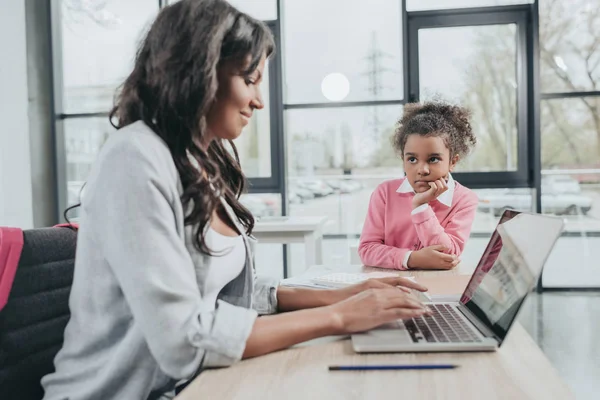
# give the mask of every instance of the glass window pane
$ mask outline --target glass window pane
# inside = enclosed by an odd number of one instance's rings
[[[363,107],[291,110],[286,111],[286,129],[288,196],[290,204],[290,214],[300,216],[328,216],[328,222],[325,228],[325,233],[336,234],[359,233],[366,214],[370,195],[376,186],[384,180],[403,176],[402,161],[394,152],[391,142],[395,124],[402,113],[402,106],[381,106],[377,107]]]
[[[580,98],[569,98],[549,100],[542,100],[541,105],[542,164],[543,169],[600,168],[600,97],[582,97]],[[600,176],[594,176],[595,180]]]
[[[433,10],[438,9],[452,9],[474,7],[496,6],[520,4],[533,3],[535,0],[406,0],[407,10],[410,11]]]
[[[600,286],[600,271],[597,260],[600,255],[597,250],[600,246],[600,97],[583,97],[546,100],[541,101],[542,174],[542,209],[544,213],[562,215],[565,219],[565,229],[570,235],[560,239],[545,268],[544,279],[544,286]],[[569,266],[567,271],[565,265]]]
[[[81,188],[87,179],[93,164],[100,150],[110,134],[116,130],[109,123],[108,117],[93,117],[91,118],[69,118],[64,121],[64,135],[66,155],[68,205],[79,204]],[[77,210],[73,210],[69,215],[74,217],[78,214]]]
[[[240,200],[251,212],[257,221],[265,218],[274,217],[278,217],[282,215],[281,208],[281,194],[264,194],[245,194],[241,196]]]
[[[131,70],[138,43],[149,24],[157,14],[159,1],[135,0],[126,1],[110,0],[98,2],[75,0],[63,0],[61,11],[63,82],[64,87],[63,108],[65,113],[102,112],[108,111],[112,105],[114,92]]]
[[[560,1],[540,0],[539,4],[540,16],[540,61],[541,89],[543,93],[600,90],[600,9],[597,2],[586,0]]]
[[[288,176],[312,177],[318,175],[340,175],[402,173],[402,163],[390,144],[395,124],[402,112],[402,106],[382,106],[378,107],[362,107],[288,110],[285,115],[286,123]]]
[[[267,63],[263,74],[264,78],[261,85],[261,89],[264,105],[264,109],[255,111],[250,122],[246,127],[239,138],[234,141],[239,152],[241,166],[246,176],[251,178],[258,177],[271,177],[271,141],[270,116],[269,83],[269,71]]]
[[[516,26],[512,24],[499,25],[423,29],[419,29],[419,60],[420,100],[440,98],[463,105],[472,111],[472,125],[478,141],[475,151],[457,167],[457,171],[465,172],[512,171],[517,169],[517,118],[516,37]]]
[[[401,1],[373,0],[367,2],[360,0],[303,0],[283,2],[283,36],[285,76],[285,102],[291,104],[336,101],[356,101],[402,99],[403,91],[401,17]],[[325,83],[325,95],[322,88]]]
[[[277,19],[277,0],[228,0],[231,4],[241,11],[257,19],[265,21]]]

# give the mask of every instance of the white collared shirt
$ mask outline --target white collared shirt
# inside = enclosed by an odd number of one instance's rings
[[[453,197],[456,184],[451,174],[449,174],[447,184],[448,190],[443,193],[437,197],[437,200],[448,207],[452,206]],[[396,191],[398,193],[416,193],[409,181],[407,177],[398,188]],[[412,215],[422,211],[428,207],[428,204],[424,204],[413,210]]]
[[[453,197],[456,184],[451,174],[449,174],[447,183],[448,189],[443,193],[437,197],[438,201],[448,207],[452,206]],[[407,177],[401,184],[396,191],[398,193],[416,193],[414,189],[411,185]],[[426,203],[419,206],[412,210],[411,215],[413,215],[427,210],[430,206]],[[405,256],[403,262],[403,267],[408,268],[407,264],[412,251],[408,251]]]

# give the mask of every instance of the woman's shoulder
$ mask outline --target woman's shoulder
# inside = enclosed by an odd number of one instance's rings
[[[141,172],[156,172],[169,173],[170,176],[177,171],[170,151],[166,144],[154,131],[141,121],[139,121],[120,129],[110,135],[103,146],[98,159],[99,164],[113,163],[117,165],[126,166],[137,169]]]
[[[179,176],[170,151],[165,142],[145,124],[139,121],[118,130],[110,135],[104,144],[91,171],[88,182],[92,185],[97,181],[149,181],[175,187]]]
[[[138,154],[141,156],[146,156],[152,158],[157,156],[161,158],[170,157],[170,152],[166,144],[154,131],[141,121],[137,121],[110,134],[103,147],[103,153],[123,153]]]

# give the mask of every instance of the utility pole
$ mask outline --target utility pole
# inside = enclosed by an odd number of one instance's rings
[[[391,89],[383,83],[383,75],[387,72],[394,72],[388,68],[384,64],[385,59],[392,59],[391,55],[380,50],[378,43],[376,32],[371,32],[371,44],[367,55],[365,58],[367,65],[367,71],[362,74],[368,77],[368,85],[367,90],[370,95],[370,100],[379,100],[386,89]],[[378,147],[381,134],[381,120],[378,107],[374,106],[370,114],[370,118],[367,124],[370,129],[372,142]]]

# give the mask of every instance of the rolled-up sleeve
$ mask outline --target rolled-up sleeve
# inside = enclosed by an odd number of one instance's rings
[[[225,366],[240,360],[257,315],[257,311],[221,302],[216,307],[203,301],[196,279],[194,265],[176,222],[173,205],[180,200],[171,174],[176,173],[160,163],[152,151],[132,140],[124,141],[114,140],[109,143],[101,156],[101,167],[91,179],[93,183],[84,203],[86,218],[84,229],[90,229],[114,274],[132,314],[133,322],[143,334],[151,353],[164,373],[175,379],[191,378],[202,366]]]
[[[277,300],[277,289],[280,282],[278,279],[264,276],[257,276],[254,281],[253,304],[253,308],[261,315],[272,314],[277,312],[278,305]]]

